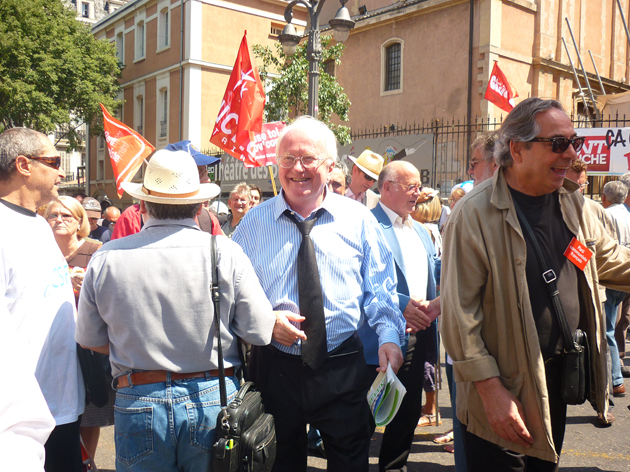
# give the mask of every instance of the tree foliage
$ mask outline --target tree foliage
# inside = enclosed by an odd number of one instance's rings
[[[78,127],[84,122],[91,125],[92,134],[102,133],[102,116],[99,103],[103,103],[112,113],[122,105],[116,98],[119,88],[117,79],[120,75],[120,68],[114,46],[106,41],[96,40],[86,25],[76,20],[76,13],[64,6],[61,0],[0,0],[0,127],[6,128],[24,126],[48,133],[58,129],[65,133],[71,148],[76,148],[79,142]]]
[[[308,75],[309,65],[306,52],[307,42],[305,41],[298,45],[295,55],[290,57],[285,55],[279,42],[275,46],[275,52],[269,46],[254,45],[252,49],[257,59],[263,61],[261,66],[259,62],[259,74],[264,83],[268,81],[272,84],[272,89],[267,95],[267,102],[265,109],[267,121],[288,121],[291,111],[299,116],[307,113],[308,99]],[[329,121],[334,113],[342,121],[347,122],[350,102],[342,87],[337,82],[335,77],[328,74],[322,66],[329,61],[334,61],[338,66],[344,47],[342,43],[331,45],[331,36],[322,36],[321,41],[323,50],[320,65],[319,94],[319,115],[318,119],[328,124],[335,134],[339,143],[343,145],[351,143],[350,130],[347,126],[333,124]],[[281,75],[273,76],[274,72]]]

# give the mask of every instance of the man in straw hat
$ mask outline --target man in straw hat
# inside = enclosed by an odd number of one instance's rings
[[[153,471],[208,470],[213,432],[220,407],[217,366],[216,334],[210,291],[212,279],[210,235],[200,230],[193,219],[201,210],[201,204],[219,194],[219,187],[213,184],[200,184],[198,171],[192,156],[182,151],[160,150],[155,153],[148,164],[143,183],[124,183],[123,190],[141,201],[141,209],[150,216],[140,233],[112,241],[94,255],[87,269],[80,297],[76,341],[96,352],[109,353],[116,389],[116,471],[148,470]],[[228,397],[234,395],[239,385],[234,373],[240,365],[237,347],[237,336],[248,343],[264,345],[270,342],[276,319],[248,259],[237,245],[220,235],[216,240],[221,298],[220,319],[224,327],[221,331]]]
[[[361,203],[371,209],[375,207],[379,200],[379,196],[370,189],[375,183],[383,167],[384,159],[380,155],[368,150],[364,150],[358,158],[351,156],[347,157],[355,164],[351,172],[351,181],[346,192],[346,196]]]

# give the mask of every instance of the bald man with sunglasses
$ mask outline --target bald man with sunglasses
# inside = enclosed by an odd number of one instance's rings
[[[584,143],[558,101],[529,98],[512,110],[501,127],[494,153],[498,169],[491,178],[472,189],[455,207],[445,226],[442,265],[442,333],[446,350],[452,358],[457,390],[457,416],[461,423],[468,471],[557,471],[565,430],[567,405],[563,400],[561,383],[563,343],[555,306],[547,284],[554,280],[571,336],[578,326],[587,333],[590,352],[592,398],[606,418],[608,391],[606,368],[606,341],[598,283],[619,290],[630,291],[630,251],[611,239],[594,212],[587,206],[577,184],[564,176]],[[544,255],[545,269],[539,263],[526,224],[531,227]],[[584,254],[585,261],[574,254]]]
[[[0,262],[0,331],[13,331],[16,348],[12,358],[19,371],[36,379],[55,424],[49,438],[45,428],[45,471],[82,472],[79,429],[81,416],[85,405],[85,391],[74,342],[75,320],[75,301],[67,263],[56,243],[49,225],[37,212],[38,207],[46,205],[58,196],[58,187],[65,175],[61,167],[61,158],[49,138],[43,134],[26,128],[12,128],[0,133]],[[26,385],[15,377],[7,377],[5,393],[22,392]],[[4,466],[0,458],[0,470],[10,470]],[[8,414],[0,423],[10,418]]]

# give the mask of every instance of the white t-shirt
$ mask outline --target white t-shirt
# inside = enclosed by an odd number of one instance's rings
[[[5,471],[36,472],[44,472],[44,460],[45,456],[44,445],[54,427],[55,423],[33,373],[24,368],[21,357],[15,355],[20,348],[15,331],[7,325],[5,318],[0,321],[0,372],[15,385],[20,388],[5,388],[0,395],[0,470]]]
[[[23,208],[0,201],[0,300],[0,320],[5,321],[15,331],[20,351],[14,354],[20,358],[25,369],[34,373],[57,425],[72,423],[83,413],[85,404],[85,390],[78,360],[74,338],[76,316],[75,301],[67,264],[54,239],[51,228],[43,218]]]

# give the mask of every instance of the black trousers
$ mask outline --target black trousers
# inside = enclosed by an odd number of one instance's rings
[[[436,334],[435,322],[426,330],[409,335],[409,341],[403,364],[397,375],[407,390],[407,392],[395,417],[387,426],[384,432],[379,457],[379,471],[396,470],[404,470],[413,442],[414,432],[421,415],[424,372],[427,348],[426,344],[432,342]]]
[[[559,464],[515,452],[485,440],[467,431],[466,426],[462,423],[463,438],[468,472],[504,471],[525,472],[557,472]],[[545,363],[546,378],[549,395],[549,403],[551,419],[552,432],[556,453],[560,455],[565,432],[566,420],[566,405],[561,398],[561,363],[559,358],[553,358]]]
[[[307,470],[307,442],[306,423],[310,424],[321,432],[327,456],[328,471],[349,472],[368,472],[370,436],[369,420],[370,412],[366,398],[368,387],[365,362],[361,341],[356,333],[328,355],[329,359],[316,371],[304,365],[300,357],[286,354],[270,346],[260,347],[254,346],[252,350],[250,371],[252,379],[262,394],[266,411],[274,416],[277,438],[277,452],[273,472],[303,472]]]
[[[45,445],[45,472],[83,472],[83,467],[80,443],[80,419],[75,422],[62,425],[58,425],[54,428]]]

